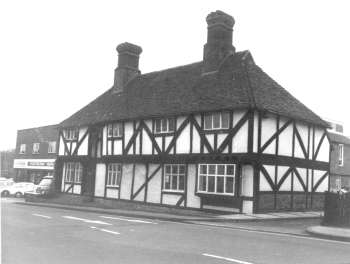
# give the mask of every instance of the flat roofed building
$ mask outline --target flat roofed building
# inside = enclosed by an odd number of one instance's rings
[[[58,137],[58,129],[57,125],[46,126],[19,130],[17,132],[17,140],[15,154],[15,158],[13,162],[13,167],[15,171],[15,181],[27,181],[34,182],[35,184],[39,183],[42,177],[54,174],[54,165],[57,157]]]

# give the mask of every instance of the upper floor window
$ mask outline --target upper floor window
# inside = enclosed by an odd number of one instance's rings
[[[48,153],[56,153],[56,142],[54,141],[50,141],[52,142],[48,142]]]
[[[235,178],[235,164],[200,164],[199,167],[198,188],[198,192],[206,193],[221,194],[230,194],[230,195],[234,194]]]
[[[184,191],[185,187],[185,165],[181,164],[167,164],[165,165],[164,174],[164,183],[163,190],[176,191]]]
[[[68,140],[76,140],[78,138],[79,130],[77,129],[68,129],[64,130],[64,138]]]
[[[338,158],[338,164],[339,166],[343,166],[344,164],[344,146],[343,144],[339,144],[338,147],[339,150],[338,155],[339,155]]]
[[[36,154],[40,153],[39,152],[40,147],[40,143],[33,143],[33,152],[31,153]]]
[[[175,118],[164,118],[160,119],[156,119],[154,125],[155,125],[154,129],[155,133],[169,133],[174,132],[175,128]]]
[[[82,177],[82,173],[83,169],[81,163],[77,162],[67,162],[69,163],[65,163],[65,174],[64,176],[65,182],[70,182],[81,183]]]
[[[26,144],[21,144],[20,147],[19,153],[21,154],[25,154],[26,150]]]
[[[107,134],[108,138],[118,137],[122,137],[123,135],[123,127],[122,123],[116,123],[112,124],[109,124],[107,128]]]
[[[107,186],[114,187],[118,187],[120,182],[122,170],[121,165],[122,164],[112,163],[108,165],[107,176]]]
[[[229,127],[229,113],[227,112],[218,112],[214,113],[209,113],[204,115],[204,129],[207,130],[224,129],[228,129]]]

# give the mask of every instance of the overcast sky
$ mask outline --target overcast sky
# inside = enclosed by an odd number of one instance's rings
[[[347,133],[350,126],[350,100],[348,91],[350,87],[350,36],[349,31],[350,21],[349,8],[346,1],[218,1],[109,1],[99,0],[93,1],[5,0],[0,2],[0,51],[1,127],[0,150],[14,148],[16,141],[16,130],[59,123],[84,106],[113,85],[114,70],[117,64],[117,53],[115,48],[118,44],[126,41],[140,45],[143,49],[140,59],[140,70],[144,73],[181,65],[201,60],[206,37],[206,15],[215,10],[221,10],[235,17],[235,21],[233,43],[237,50],[250,50],[256,63],[266,72],[296,97],[320,116],[343,122]]]

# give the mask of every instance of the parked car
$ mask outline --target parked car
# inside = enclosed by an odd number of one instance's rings
[[[1,193],[1,196],[4,197],[11,195],[13,195],[16,197],[23,197],[25,192],[35,191],[36,187],[36,186],[34,183],[30,182],[18,182],[4,188]]]
[[[0,192],[2,195],[2,192],[8,188],[10,186],[14,184],[14,182],[12,178],[8,179],[9,178],[0,177]]]
[[[54,190],[54,180],[53,176],[46,176],[42,178],[40,182],[37,186],[35,193],[37,194],[44,195],[42,196],[53,194]]]

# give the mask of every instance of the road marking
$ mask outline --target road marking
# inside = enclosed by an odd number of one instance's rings
[[[139,223],[152,224],[156,224],[158,223],[147,221],[135,219],[122,218],[116,217],[100,216],[102,218],[111,219],[125,221]]]
[[[252,264],[254,263],[239,260],[225,257],[215,255],[204,253],[201,255],[214,258],[221,259],[232,262],[235,262],[241,264]]]
[[[36,216],[44,218],[51,219],[52,217],[44,215],[38,214],[33,214],[31,215]]]
[[[101,228],[93,227],[95,226],[90,226],[90,228],[99,230],[100,231],[113,234],[117,235],[121,234],[118,232],[109,230]]]
[[[121,233],[117,232],[105,229],[100,229],[100,231],[101,231],[113,234],[118,235]]]
[[[64,218],[74,220],[82,221],[86,223],[100,224],[103,225],[112,225],[112,224],[97,220],[92,220],[81,218],[70,216],[61,216]]]

